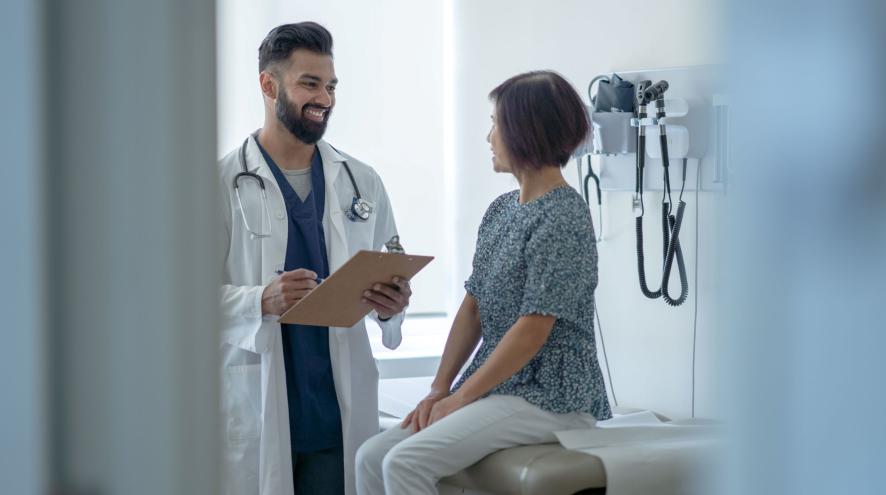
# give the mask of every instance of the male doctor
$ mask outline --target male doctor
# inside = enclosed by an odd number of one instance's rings
[[[223,361],[222,392],[225,455],[224,493],[241,495],[324,494],[354,494],[354,457],[359,444],[379,431],[377,403],[378,375],[363,321],[350,329],[280,324],[276,319],[360,249],[378,250],[397,233],[385,187],[373,169],[321,140],[335,102],[336,81],[330,32],[314,22],[280,25],[269,33],[259,48],[259,80],[265,108],[264,126],[219,162],[224,203],[225,257],[221,303],[223,311],[222,344]],[[407,281],[396,280],[366,288],[364,295],[382,329],[384,346],[394,349],[401,341],[400,327],[411,293]]]

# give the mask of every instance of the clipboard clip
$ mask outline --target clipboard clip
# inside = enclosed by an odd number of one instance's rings
[[[405,250],[400,243],[399,239],[399,235],[394,235],[391,239],[384,244],[384,246],[388,252],[392,253],[401,254],[405,254]]]

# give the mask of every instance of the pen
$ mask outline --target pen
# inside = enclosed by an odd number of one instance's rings
[[[322,283],[325,279],[321,277],[317,277],[315,280],[318,285]],[[283,270],[277,269],[276,271],[275,269],[275,274],[280,275],[281,275],[285,272]]]

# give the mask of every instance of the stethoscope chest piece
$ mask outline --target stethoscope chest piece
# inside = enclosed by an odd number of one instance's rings
[[[345,213],[348,219],[355,222],[364,222],[368,220],[374,208],[365,200],[360,197],[355,196],[352,201],[351,207],[347,209]]]

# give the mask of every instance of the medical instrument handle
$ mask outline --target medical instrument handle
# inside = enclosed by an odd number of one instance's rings
[[[643,95],[647,101],[651,101],[661,99],[666,91],[668,90],[669,86],[667,81],[662,80],[657,83],[644,90]]]
[[[637,102],[638,106],[645,106],[649,102],[653,100],[647,99],[645,95],[647,89],[651,86],[652,82],[648,80],[644,80],[637,83],[636,88],[636,93]]]

